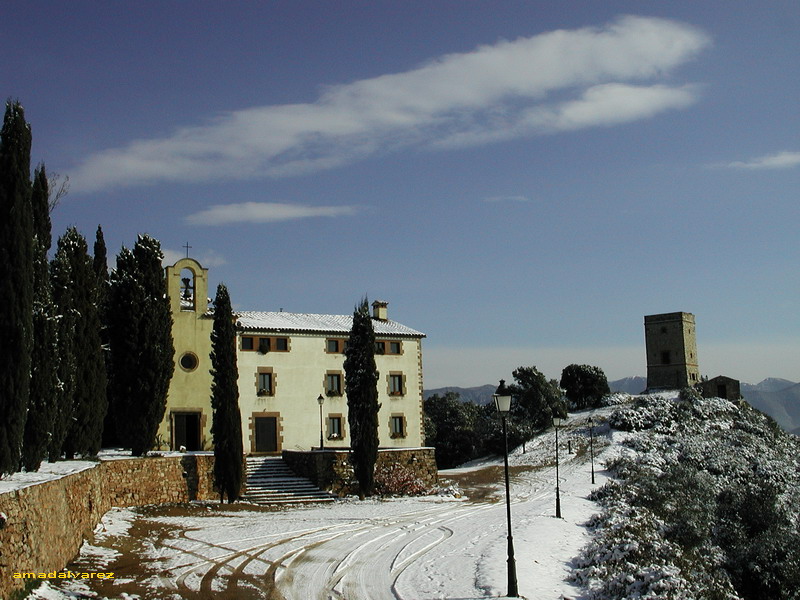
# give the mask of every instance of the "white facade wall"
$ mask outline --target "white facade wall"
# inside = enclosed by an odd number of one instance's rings
[[[244,451],[248,454],[278,453],[284,449],[309,449],[320,445],[320,409],[317,398],[323,395],[322,418],[323,446],[347,449],[351,441],[347,416],[347,399],[345,393],[344,356],[342,352],[330,352],[327,341],[335,338],[343,343],[350,332],[286,332],[263,330],[239,331],[237,339],[237,359],[239,374],[239,402],[242,420]],[[375,355],[379,373],[379,441],[382,448],[418,447],[423,446],[421,337],[409,337],[376,334],[376,340],[388,342],[400,343],[400,354]],[[326,377],[329,373],[341,375],[341,395],[328,395],[326,388]],[[270,389],[259,394],[259,371],[271,373]],[[391,394],[391,375],[402,375],[402,391]],[[332,418],[340,418],[342,438],[337,439],[331,436]],[[270,338],[270,349],[265,353],[258,351],[260,338]],[[243,349],[243,338],[253,338],[253,350]],[[279,349],[279,339],[285,339],[287,350]],[[402,434],[397,434],[398,418],[402,421]]]

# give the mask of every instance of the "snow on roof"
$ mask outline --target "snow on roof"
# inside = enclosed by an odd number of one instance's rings
[[[298,332],[310,332],[348,334],[352,327],[353,315],[341,315],[307,314],[283,312],[261,312],[246,311],[237,313],[237,326],[246,331],[254,330],[263,331]],[[412,337],[425,337],[425,334],[394,321],[373,319],[373,325],[376,334]]]

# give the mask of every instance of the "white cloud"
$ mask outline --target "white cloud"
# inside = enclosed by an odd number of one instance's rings
[[[435,146],[444,147],[469,146],[500,141],[530,135],[571,131],[591,127],[618,125],[652,117],[665,110],[686,108],[696,101],[698,86],[669,87],[661,85],[647,86],[637,86],[615,83],[589,87],[578,100],[565,101],[554,105],[541,105],[516,112],[510,111],[488,123],[475,124],[448,137],[433,142]]]
[[[203,211],[187,216],[184,220],[190,225],[225,225],[235,223],[265,223],[317,217],[332,217],[352,215],[358,211],[354,206],[311,206],[281,203],[269,203],[247,202],[222,205],[214,205]]]
[[[313,103],[263,106],[223,114],[205,124],[180,129],[166,138],[134,141],[124,148],[112,149],[89,156],[71,178],[75,188],[86,190],[159,181],[190,181],[223,178],[282,177],[331,168],[406,146],[425,148],[484,143],[528,135],[622,123],[653,116],[666,110],[686,107],[697,98],[695,88],[640,83],[662,77],[697,55],[709,42],[708,35],[693,27],[670,20],[626,16],[602,27],[557,31],[479,47],[470,52],[445,55],[412,70],[329,87]]]
[[[733,168],[759,170],[764,169],[786,169],[800,166],[800,152],[792,152],[786,151],[755,158],[747,161],[739,161],[728,163],[725,166]]]

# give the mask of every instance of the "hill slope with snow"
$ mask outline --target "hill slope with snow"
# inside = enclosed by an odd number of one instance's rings
[[[593,598],[651,598],[670,599],[743,598],[747,600],[796,598],[800,587],[800,440],[778,429],[773,421],[743,402],[701,398],[687,389],[677,397],[643,396],[614,411],[609,418],[614,447],[605,464],[618,478],[591,495],[604,506],[603,514],[592,520],[593,540],[578,559],[575,580],[591,588]]]

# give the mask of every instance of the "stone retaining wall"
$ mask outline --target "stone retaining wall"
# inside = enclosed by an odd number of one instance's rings
[[[349,459],[349,450],[326,449],[321,451],[307,451],[285,450],[282,453],[283,460],[297,475],[308,478],[319,487],[340,496],[356,494],[358,488]],[[426,487],[435,487],[438,482],[438,475],[433,448],[379,449],[376,468],[393,464],[399,464],[413,472]]]
[[[218,499],[218,495],[213,486],[213,455],[186,455],[182,456],[137,458],[101,461],[94,467],[53,480],[0,494],[0,512],[5,513],[7,520],[0,532],[0,598],[7,598],[12,591],[24,585],[25,580],[12,577],[17,572],[46,572],[59,571],[78,554],[83,539],[90,535],[109,508]]]

